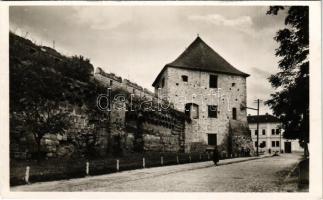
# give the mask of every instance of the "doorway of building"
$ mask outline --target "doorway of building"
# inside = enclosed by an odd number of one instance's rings
[[[285,153],[291,153],[292,151],[291,146],[291,142],[286,142],[284,143]]]
[[[212,146],[216,146],[217,144],[217,134],[209,133],[208,136],[208,145]]]

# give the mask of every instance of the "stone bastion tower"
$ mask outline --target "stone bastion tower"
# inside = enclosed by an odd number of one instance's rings
[[[175,109],[185,112],[191,119],[191,122],[186,122],[185,129],[185,152],[212,150],[216,145],[220,153],[224,156],[229,156],[243,152],[246,150],[252,154],[253,152],[252,142],[247,123],[246,102],[246,79],[249,75],[235,68],[210,47],[198,36],[180,56],[174,61],[165,65],[152,84],[155,89],[155,93],[163,98],[167,98],[169,102],[173,103]]]

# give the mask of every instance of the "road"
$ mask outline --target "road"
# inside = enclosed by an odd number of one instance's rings
[[[126,192],[277,192],[296,191],[297,183],[289,183],[287,189],[285,183],[290,174],[291,170],[295,168],[300,158],[300,154],[284,154],[280,156],[270,157],[225,165],[215,166],[210,162],[196,163],[136,170],[98,176],[67,180],[38,183],[22,186],[12,187],[11,191],[75,191]]]

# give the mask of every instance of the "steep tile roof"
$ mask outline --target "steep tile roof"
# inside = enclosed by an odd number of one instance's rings
[[[155,86],[164,70],[168,67],[180,68],[192,70],[212,72],[228,74],[241,76],[248,77],[249,75],[235,68],[210,47],[198,36],[180,56],[174,61],[170,63],[165,65],[165,66],[159,74],[156,79],[152,85]]]
[[[257,123],[257,119],[259,119],[259,123],[265,123],[280,122],[280,120],[276,117],[272,115],[266,114],[267,115],[262,115],[256,116],[258,115],[251,116],[247,116],[248,123]]]

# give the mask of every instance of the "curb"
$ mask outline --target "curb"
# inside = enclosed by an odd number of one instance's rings
[[[248,159],[243,160],[231,161],[224,163],[220,163],[219,161],[218,166],[224,165],[227,165],[237,163],[249,161],[254,160],[266,158],[270,158],[272,156],[265,156],[261,157],[252,157]]]
[[[192,166],[187,168],[181,169],[176,168],[173,170],[159,174],[161,175],[165,175],[179,172],[180,171],[186,171],[202,169],[207,168],[214,167],[214,165],[213,161],[205,161],[201,162],[194,163],[196,164],[201,164],[197,166]],[[70,180],[75,179],[94,178],[98,176],[113,175],[111,174],[122,173],[127,173],[138,170],[142,170],[145,168],[141,168],[139,169],[127,170],[119,172],[113,173],[105,174],[90,176],[80,177],[78,178],[64,179],[49,181],[42,181],[33,183],[32,185],[34,184],[59,181]],[[226,165],[243,162],[265,158],[267,157],[265,156],[263,157],[251,157],[247,159],[230,161],[224,163],[220,163],[221,161],[221,159],[219,163],[218,162],[218,166],[222,165]],[[185,165],[194,164],[192,163],[181,163],[183,164],[178,164],[181,165]],[[11,188],[19,187],[25,185],[17,185],[15,186],[11,186]],[[170,165],[170,166],[174,167],[179,165]],[[162,168],[168,166],[157,166]],[[208,165],[208,162],[212,162],[210,163]],[[151,167],[147,168],[145,169],[151,169],[149,168]],[[156,167],[152,167],[150,168],[154,168]]]
[[[301,192],[298,187],[299,183],[299,177],[293,177],[291,176],[294,171],[298,168],[301,161],[299,161],[292,167],[291,168],[288,173],[284,178],[282,181],[283,184],[279,187],[279,190],[283,192]]]
[[[162,176],[180,172],[181,171],[189,171],[202,169],[214,167],[213,161],[203,161],[205,162],[194,163],[197,164],[202,164],[198,166],[193,166],[181,169],[177,168],[175,168],[172,170],[163,172],[163,173],[156,175],[158,176]],[[95,179],[99,177],[97,176],[103,176],[116,174],[118,173],[112,173],[110,174],[105,174],[94,176],[87,176],[79,178],[66,179],[50,181],[38,182],[36,182],[33,184],[30,185],[37,186],[37,184],[47,183],[54,182],[66,181],[78,179],[82,180],[83,179],[90,179],[94,178]],[[250,157],[249,159],[231,161],[224,163],[220,164],[220,162],[218,166],[222,165],[226,165],[231,164],[243,162],[265,158],[266,157]],[[142,168],[140,169],[128,170],[120,172],[119,173],[130,173],[137,170],[139,171],[146,170]],[[24,187],[28,185],[19,185],[17,186],[11,186],[11,189],[14,188]],[[139,180],[143,178],[137,178],[135,179],[128,180],[130,181]],[[192,163],[186,163],[182,165],[189,164],[194,164]],[[174,167],[177,166],[179,165],[170,165]],[[162,168],[165,167],[167,166],[158,166]],[[145,169],[149,169],[151,168],[147,168]],[[210,162],[212,163],[207,163]]]

